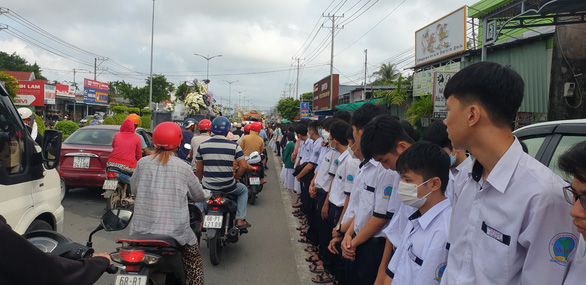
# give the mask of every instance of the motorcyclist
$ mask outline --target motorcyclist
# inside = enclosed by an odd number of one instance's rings
[[[242,124],[239,122],[235,124],[235,126],[236,130],[232,132],[234,133],[232,134],[239,136],[239,137],[243,135],[244,133],[242,129]]]
[[[245,172],[249,167],[245,160],[242,150],[238,144],[226,138],[230,128],[230,121],[225,117],[220,116],[214,119],[211,130],[215,135],[199,145],[195,152],[196,166],[197,176],[202,182],[205,189],[223,192],[233,194],[237,196],[236,226],[242,228],[251,226],[245,219],[247,210],[248,190],[244,184],[236,182]],[[236,161],[239,167],[234,177],[233,174],[233,162]]]
[[[92,258],[86,258],[78,260],[71,260],[52,254],[48,254],[42,251],[16,232],[15,233],[6,222],[3,216],[0,215],[0,257],[0,284],[65,284],[63,285],[94,284],[106,270],[111,262],[110,257],[105,253],[94,254]]]
[[[131,119],[134,125],[134,132],[140,137],[141,143],[141,148],[143,152],[147,155],[148,155],[151,153],[147,146],[145,139],[139,134],[136,131],[139,125],[140,119],[138,115],[134,113],[131,113],[127,118],[127,119]]]
[[[138,160],[142,158],[141,143],[139,136],[135,134],[132,120],[128,119],[125,119],[120,128],[120,132],[115,134],[111,145],[113,149],[109,156],[106,167],[114,167],[132,175],[136,166]]]
[[[240,147],[241,147],[245,156],[250,156],[251,153],[256,151],[261,154],[263,167],[266,166],[266,155],[264,142],[262,138],[258,134],[262,127],[259,122],[255,122],[251,124],[251,129],[250,134],[244,137],[240,143]],[[264,171],[261,171],[261,177],[263,184],[265,183],[264,178]]]
[[[200,134],[196,136],[194,136],[191,140],[191,149],[189,155],[187,157],[192,159],[192,166],[195,166],[196,163],[194,155],[195,152],[201,143],[208,140],[211,136],[211,129],[212,123],[211,121],[207,119],[203,119],[198,123],[198,127]]]
[[[88,125],[99,125],[103,124],[99,121],[99,116],[98,114],[94,114],[93,117],[94,118],[90,121]]]
[[[29,132],[29,133],[35,142],[40,146],[42,146],[43,139],[41,134],[37,132],[35,134],[35,126],[36,122],[34,122],[32,118],[33,116],[33,112],[29,109],[25,107],[22,107],[17,110],[21,118],[25,124]]]
[[[182,246],[183,261],[187,275],[187,284],[203,284],[203,265],[197,244],[197,238],[190,226],[189,220],[188,199],[198,202],[206,201],[210,196],[210,192],[203,189],[198,179],[193,173],[190,167],[179,159],[175,154],[182,140],[182,132],[179,126],[172,122],[165,122],[158,125],[153,132],[153,142],[156,149],[153,154],[140,160],[131,179],[131,190],[136,196],[133,219],[130,226],[130,235],[137,234],[159,234],[171,236]]]
[[[197,121],[192,118],[188,118],[183,122],[183,126],[185,130],[183,132],[183,139],[180,145],[179,151],[178,151],[177,155],[180,159],[187,160],[188,160],[189,155],[191,149],[185,148],[186,144],[190,145],[191,141],[194,136],[194,132],[197,125]]]

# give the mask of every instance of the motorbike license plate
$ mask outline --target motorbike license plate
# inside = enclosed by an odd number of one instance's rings
[[[260,185],[260,177],[250,177],[249,181],[250,185]]]
[[[114,285],[146,285],[147,283],[147,276],[141,275],[134,275],[120,274],[116,276],[116,281],[115,279]]]
[[[112,180],[108,179],[104,181],[103,189],[106,190],[115,190],[117,186],[118,182],[117,180]]]
[[[204,217],[204,221],[203,226],[205,228],[220,229],[222,226],[223,216],[215,215],[207,215]]]
[[[76,156],[75,158],[74,156],[73,167],[74,168],[89,168],[90,164],[90,157],[80,157]]]

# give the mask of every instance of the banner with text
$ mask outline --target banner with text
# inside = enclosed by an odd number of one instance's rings
[[[414,73],[413,78],[413,97],[424,96],[433,94],[434,72],[456,72],[460,71],[460,61],[455,63],[449,64],[435,68]]]
[[[39,106],[44,106],[44,99],[45,89],[43,81],[19,81],[19,89],[15,98],[14,99],[14,105]]]
[[[45,84],[44,87],[44,104],[47,105],[53,105],[55,104],[56,90],[56,86],[54,85]]]
[[[446,100],[444,97],[444,90],[447,83],[456,72],[435,72],[434,75],[433,110],[433,119],[443,119],[447,117]]]
[[[309,102],[301,102],[300,105],[300,119],[309,119]]]
[[[105,83],[88,79],[84,79],[84,103],[93,104],[108,105],[108,100],[109,88],[108,83]]]
[[[430,24],[415,32],[415,66],[436,60],[466,50],[466,6],[457,10]]]

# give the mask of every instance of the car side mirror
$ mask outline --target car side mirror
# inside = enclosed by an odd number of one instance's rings
[[[44,133],[42,151],[42,156],[45,168],[48,169],[52,169],[58,166],[60,157],[61,149],[62,134],[61,131],[53,130],[46,130]]]
[[[127,227],[129,224],[133,214],[133,210],[115,208],[108,211],[102,216],[101,220],[101,224],[105,231],[114,231],[121,230]]]

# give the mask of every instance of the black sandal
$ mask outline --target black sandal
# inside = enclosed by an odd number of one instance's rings
[[[305,258],[305,261],[309,262],[314,263],[321,260],[319,258],[317,255],[317,252],[314,256],[313,254],[308,257]]]
[[[323,265],[324,264],[321,264],[313,263],[309,265],[309,270],[314,273],[322,273],[324,272]],[[321,266],[322,268],[323,269],[319,269],[316,267]]]
[[[304,237],[300,239],[299,238],[298,242],[303,243],[311,243],[311,241],[305,237]]]
[[[335,285],[335,281],[333,277],[326,271],[325,271],[320,274],[316,275],[313,279],[312,277],[312,282],[317,283],[323,284],[326,283],[334,283]]]

